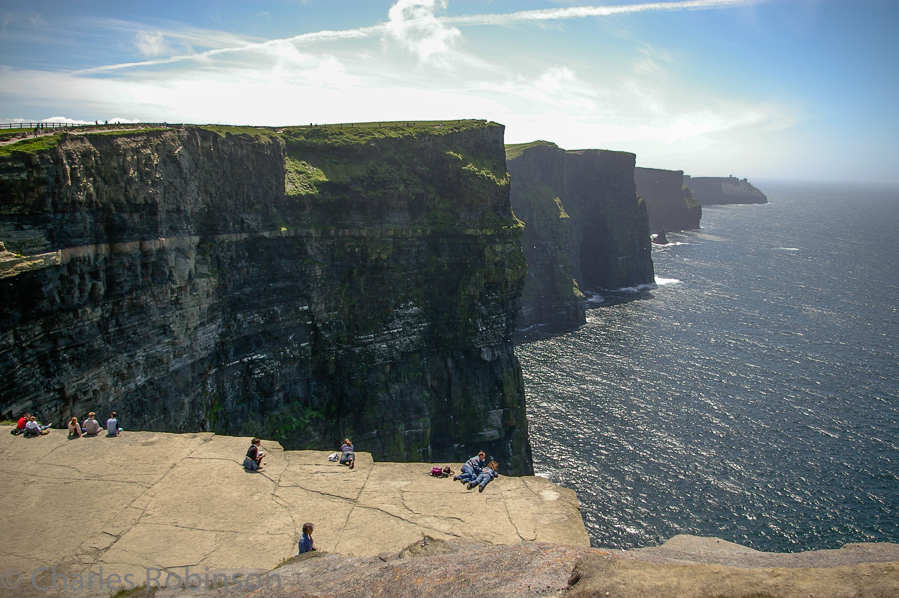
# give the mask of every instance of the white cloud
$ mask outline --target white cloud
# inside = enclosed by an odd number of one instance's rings
[[[572,19],[577,18],[596,17],[647,12],[661,12],[718,9],[736,6],[764,3],[771,0],[689,0],[685,1],[661,2],[610,6],[589,6],[521,11],[512,13],[476,15],[444,18],[445,22],[453,24],[476,25],[508,25],[513,23]]]
[[[22,105],[33,106],[32,98],[66,98],[66,104],[45,103],[49,114],[79,106],[77,115],[91,122],[115,114],[121,122],[147,121],[246,124],[275,126],[312,122],[485,118],[505,124],[508,143],[550,139],[567,148],[600,147],[638,152],[646,160],[670,155],[685,162],[692,151],[715,155],[711,148],[726,147],[725,133],[760,129],[778,131],[795,123],[795,109],[774,104],[754,105],[750,100],[708,96],[679,85],[676,61],[664,52],[647,45],[617,68],[577,58],[565,63],[533,55],[508,59],[492,54],[473,55],[461,51],[462,32],[452,24],[460,18],[436,16],[448,6],[446,0],[399,0],[391,7],[386,23],[351,30],[314,32],[262,42],[213,31],[161,28],[153,31],[120,22],[110,24],[133,32],[135,47],[150,60],[68,72],[51,73],[0,67],[0,101],[19,100]],[[745,2],[683,2],[536,11],[508,15],[520,21],[588,16],[602,9],[679,10]]]
[[[399,0],[390,9],[388,13],[389,22],[385,25],[387,35],[418,56],[420,61],[425,62],[433,57],[448,54],[460,39],[462,35],[459,29],[449,26],[434,14],[437,8],[443,9],[447,8],[447,0]]]
[[[135,37],[134,44],[141,55],[148,57],[156,57],[161,55],[170,53],[171,49],[167,43],[164,35],[159,32],[139,32]]]

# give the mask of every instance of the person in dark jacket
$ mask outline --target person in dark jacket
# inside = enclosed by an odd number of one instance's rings
[[[266,454],[260,450],[261,444],[261,440],[258,438],[253,438],[250,446],[247,452],[243,465],[247,470],[254,471],[258,470],[262,464],[262,460]]]

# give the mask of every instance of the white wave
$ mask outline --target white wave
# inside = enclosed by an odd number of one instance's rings
[[[799,251],[799,248],[789,247],[777,247],[772,249],[775,251]]]
[[[594,293],[586,292],[586,303],[589,305],[594,305],[603,303],[607,300],[601,295]]]
[[[656,276],[655,279],[655,284],[658,286],[662,286],[672,284],[680,284],[682,281],[678,279],[669,279]]]

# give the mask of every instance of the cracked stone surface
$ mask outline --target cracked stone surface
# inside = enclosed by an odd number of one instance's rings
[[[5,530],[15,530],[14,539],[0,546],[2,569],[15,569],[29,575],[39,566],[55,566],[57,575],[83,576],[100,570],[143,580],[147,568],[209,570],[268,570],[295,553],[303,522],[314,522],[317,548],[349,557],[368,557],[397,552],[426,535],[440,539],[470,541],[491,545],[536,541],[588,547],[590,542],[581,518],[575,493],[538,477],[498,477],[481,494],[451,480],[429,477],[430,463],[375,463],[368,453],[357,453],[355,470],[327,461],[327,451],[284,451],[277,443],[262,441],[267,456],[261,472],[246,472],[241,465],[250,439],[205,433],[177,434],[127,431],[119,438],[94,437],[68,440],[63,429],[38,438],[13,437],[8,426],[0,426],[0,453],[4,483],[0,487],[0,522]],[[29,578],[18,590],[3,589],[3,596],[34,595]],[[44,572],[36,578],[40,585],[49,585],[50,573]]]

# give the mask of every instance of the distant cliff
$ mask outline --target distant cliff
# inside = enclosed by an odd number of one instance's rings
[[[529,268],[522,297],[522,309],[518,323],[519,333],[541,326],[550,331],[569,329],[584,322],[584,292],[637,286],[654,280],[647,215],[644,203],[637,198],[634,182],[635,154],[598,150],[566,151],[551,143],[541,142],[507,146],[507,163],[512,182],[511,196],[514,214],[525,223],[522,245]]]
[[[669,231],[694,229],[699,228],[702,210],[700,204],[685,185],[682,171],[663,170],[637,167],[635,173],[636,193],[646,201],[650,230],[656,232],[663,228]]]
[[[685,174],[684,183],[691,191],[694,197],[703,205],[736,204],[760,204],[767,203],[767,198],[763,193],[748,182],[745,178],[741,180],[734,177],[692,177]]]
[[[162,431],[208,431],[275,438],[288,448],[334,448],[345,435],[381,460],[458,460],[481,448],[497,458],[508,473],[532,472],[520,368],[513,352],[512,335],[526,266],[520,247],[521,227],[511,213],[501,125],[479,121],[421,124],[309,127],[278,130],[199,127],[114,134],[68,135],[30,153],[0,152],[0,318],[0,414],[31,412],[58,424],[71,415],[117,410],[127,428]]]

